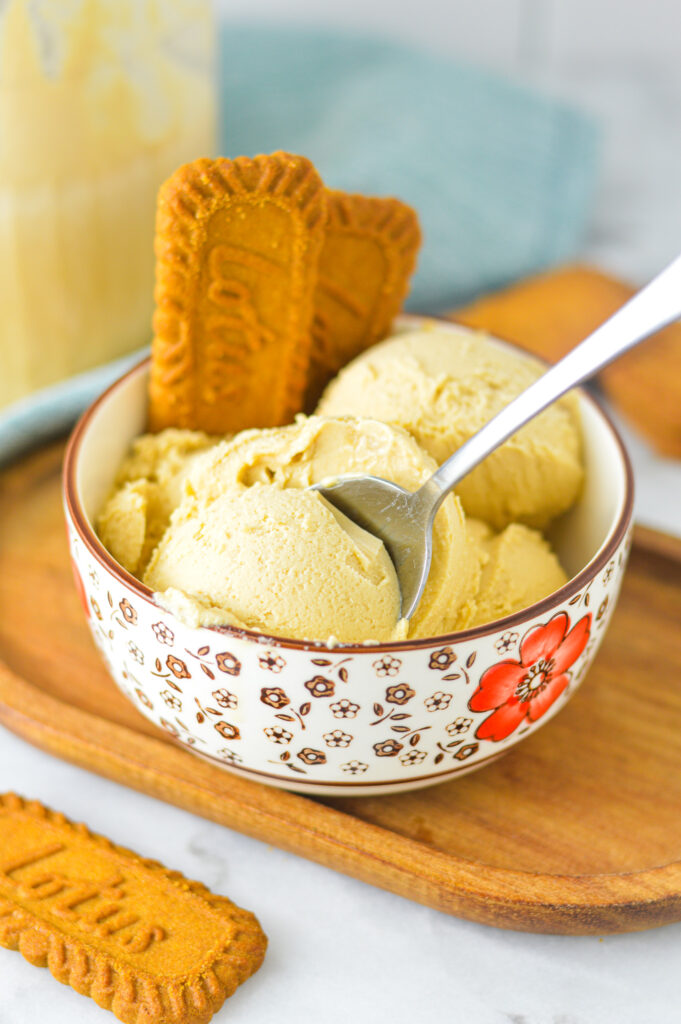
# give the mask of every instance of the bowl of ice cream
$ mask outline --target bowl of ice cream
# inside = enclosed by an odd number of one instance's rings
[[[313,794],[362,795],[418,788],[473,770],[498,757],[551,718],[579,687],[607,629],[625,567],[633,500],[631,468],[616,430],[593,399],[581,391],[555,403],[473,472],[437,515],[433,567],[422,603],[410,624],[400,620],[395,571],[382,545],[327,504],[309,485],[345,473],[374,473],[414,490],[446,455],[541,372],[541,366],[512,346],[441,321],[403,317],[390,337],[347,366],[327,388],[314,415],[271,430],[251,430],[223,439],[177,429],[146,435],[149,365],[143,362],[113,385],[81,418],[68,447],[64,470],[66,512],[73,563],[90,628],[117,685],[148,718],[199,755],[255,780]]]

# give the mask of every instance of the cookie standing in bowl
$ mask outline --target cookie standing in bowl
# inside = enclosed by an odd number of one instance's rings
[[[198,160],[181,168],[160,188],[156,232],[156,304],[150,387],[150,425],[155,431],[169,425],[222,433],[248,426],[268,426],[288,422],[303,405],[311,343],[310,330],[317,266],[326,217],[326,196],[322,181],[309,160],[286,152],[252,158]]]

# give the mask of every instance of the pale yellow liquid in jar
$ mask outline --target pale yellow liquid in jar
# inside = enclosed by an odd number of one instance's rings
[[[156,197],[159,185],[179,164],[213,153],[215,122],[211,4],[206,0],[9,0],[0,12],[0,406],[28,392],[122,354],[149,342],[153,304],[153,239]]]

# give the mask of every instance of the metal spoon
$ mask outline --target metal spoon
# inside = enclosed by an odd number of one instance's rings
[[[401,615],[408,620],[414,614],[426,585],[432,558],[432,529],[435,516],[444,499],[473,468],[531,419],[568,391],[592,376],[613,360],[658,330],[681,317],[681,259],[680,255],[616,313],[503,409],[466,442],[415,492],[409,492],[392,482],[373,476],[341,477],[328,484],[315,484],[314,488],[352,520],[381,539],[394,563],[401,591]]]

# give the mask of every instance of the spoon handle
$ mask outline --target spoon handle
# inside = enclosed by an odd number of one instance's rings
[[[489,454],[535,416],[568,391],[592,376],[614,359],[655,332],[681,317],[681,255],[611,317],[497,414],[443,463],[424,487],[432,496],[436,487],[439,493],[435,501],[435,510],[455,485]]]

